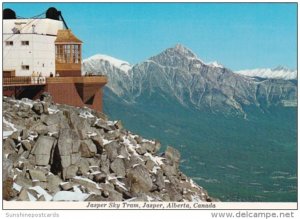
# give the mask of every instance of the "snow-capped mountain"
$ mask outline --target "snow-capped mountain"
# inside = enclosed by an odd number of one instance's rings
[[[291,70],[287,68],[282,66],[279,66],[273,69],[269,68],[253,69],[236,71],[236,73],[247,76],[252,77],[256,77],[274,79],[293,80],[297,79],[297,71],[295,70]]]
[[[165,99],[178,101],[182,106],[195,108],[201,110],[209,110],[213,112],[232,113],[244,113],[245,106],[255,106],[257,107],[275,105],[294,105],[296,101],[297,85],[291,81],[253,78],[234,73],[230,70],[217,63],[205,63],[200,59],[190,50],[181,45],[176,45],[175,47],[167,49],[159,54],[131,67],[127,62],[116,60],[112,58],[104,59],[100,56],[96,56],[83,61],[83,68],[84,72],[90,72],[107,75],[109,79],[108,88],[111,92],[127,102],[135,103],[143,101],[144,97],[156,99],[159,96]],[[119,63],[125,63],[126,69]]]

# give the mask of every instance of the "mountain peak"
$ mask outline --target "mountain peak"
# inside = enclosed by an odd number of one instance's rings
[[[166,50],[171,50],[175,51],[175,52],[185,56],[190,57],[197,58],[196,54],[195,54],[189,49],[183,45],[181,44],[177,44],[172,48],[170,48]]]
[[[277,67],[272,69],[272,71],[290,71],[290,69],[285,66],[280,65],[278,66]]]

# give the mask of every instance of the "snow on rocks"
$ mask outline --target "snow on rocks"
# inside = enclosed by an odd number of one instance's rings
[[[4,123],[11,133],[6,133],[3,140],[3,148],[6,159],[12,164],[7,170],[8,187],[3,191],[9,194],[7,200],[32,201],[125,201],[141,200],[146,201],[207,201],[211,199],[203,188],[198,186],[181,172],[179,171],[180,153],[175,149],[169,146],[164,154],[159,156],[160,145],[158,141],[145,139],[124,129],[120,121],[108,121],[106,116],[87,108],[79,108],[51,103],[49,95],[45,95],[45,99],[41,101],[15,100],[5,97],[3,102],[4,110],[3,119]],[[18,113],[22,107],[22,114]]]

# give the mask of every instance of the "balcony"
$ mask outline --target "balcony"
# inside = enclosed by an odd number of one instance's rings
[[[72,77],[37,77],[25,76],[5,77],[3,79],[3,85],[4,87],[23,86],[38,86],[45,85],[48,83],[70,83],[91,84],[106,84],[107,82],[107,77],[102,75],[98,75],[100,76],[92,76]]]
[[[21,86],[38,86],[45,85],[46,83],[46,77],[40,77],[22,76],[15,76],[11,77],[4,77],[3,80],[3,85],[4,87]]]

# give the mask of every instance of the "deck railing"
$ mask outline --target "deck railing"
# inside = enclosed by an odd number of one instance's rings
[[[16,76],[14,77],[4,77],[3,80],[3,85],[36,85],[34,84],[38,85],[45,84],[46,82],[46,78],[44,77],[40,77],[22,76]]]
[[[73,77],[39,77],[25,76],[5,77],[3,79],[3,85],[6,86],[13,86],[17,85],[28,86],[40,85],[44,85],[47,83],[107,83],[107,77],[103,75],[87,75],[89,76]]]

